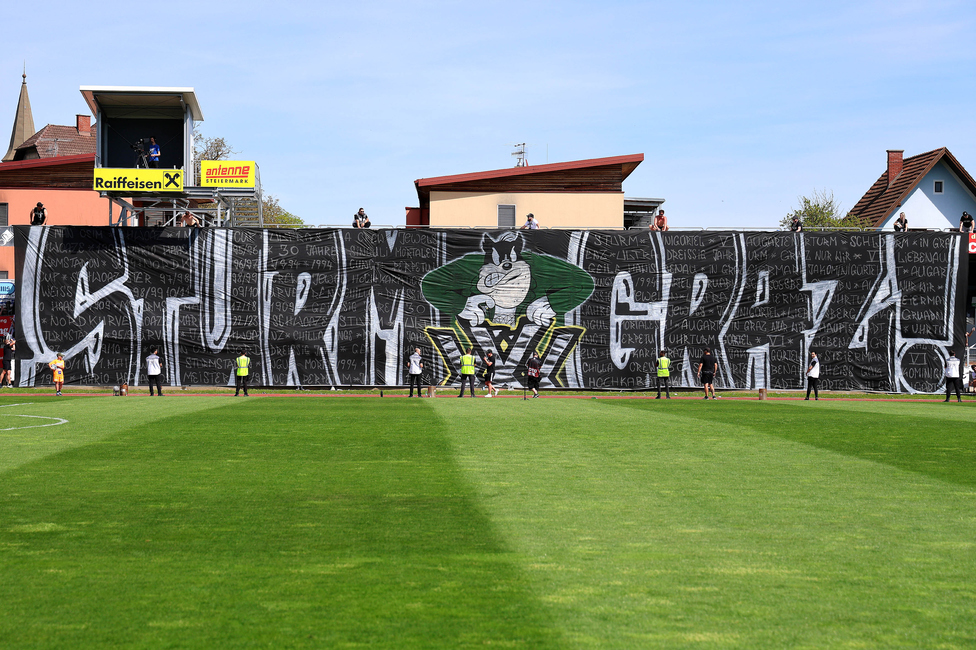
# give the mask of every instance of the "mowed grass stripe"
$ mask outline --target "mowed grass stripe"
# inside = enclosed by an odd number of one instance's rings
[[[393,648],[501,645],[507,647],[560,647],[559,640],[508,549],[499,539],[454,465],[444,423],[423,401],[342,399],[306,400],[253,398],[230,401],[223,397],[221,407],[131,427],[96,444],[66,450],[0,476],[0,634],[4,647],[316,647],[368,645]]]
[[[109,399],[105,398],[57,397],[45,395],[6,395],[0,398],[0,429],[21,426],[25,428],[0,431],[0,474],[35,460],[75,447],[91,444],[134,427],[145,426],[155,421],[180,415],[187,416],[225,404],[223,399],[206,397],[200,398],[145,398]],[[47,421],[16,417],[20,415],[55,417],[68,420],[67,424],[41,428],[26,428],[30,424],[43,424]]]
[[[972,623],[976,618],[976,519],[976,493],[972,489],[862,458],[767,434],[764,419],[771,412],[758,402],[640,402],[601,400],[534,400],[528,403],[440,400],[433,404],[446,420],[464,423],[451,433],[459,462],[477,488],[484,507],[507,542],[521,556],[551,614],[574,647],[966,647],[973,643]],[[877,414],[861,412],[854,406],[846,409],[847,435],[855,438]],[[815,428],[818,414],[805,410],[800,421]]]
[[[751,402],[702,400],[702,404],[687,405],[701,421],[717,424],[745,425],[754,431],[848,455],[890,465],[908,471],[917,472],[948,482],[971,487],[976,486],[976,404],[929,402],[879,404],[867,401]],[[629,402],[618,406],[646,410],[653,419],[663,413],[676,412],[657,402]]]

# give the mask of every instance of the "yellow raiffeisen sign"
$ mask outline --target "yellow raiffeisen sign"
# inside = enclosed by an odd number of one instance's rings
[[[201,161],[201,186],[237,187],[248,188],[255,188],[255,161]]]
[[[165,169],[95,168],[94,173],[94,190],[108,192],[182,192],[184,187],[183,171],[178,169],[170,170]]]

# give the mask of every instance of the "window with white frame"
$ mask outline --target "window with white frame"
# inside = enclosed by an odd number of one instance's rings
[[[943,194],[944,190],[944,182],[941,180],[935,180],[933,186],[933,192],[936,194]]]
[[[4,227],[8,226],[8,203],[0,203],[0,227]]]

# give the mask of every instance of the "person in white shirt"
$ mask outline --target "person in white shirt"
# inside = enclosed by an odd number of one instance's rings
[[[815,401],[819,400],[818,390],[819,382],[819,378],[821,367],[817,357],[816,353],[811,351],[810,356],[810,362],[806,372],[807,382],[807,391],[805,400],[809,400],[812,389]]]
[[[161,373],[162,361],[158,355],[158,348],[153,347],[150,355],[146,357],[146,365],[150,396],[154,396],[153,387],[155,386],[159,396],[163,396],[161,385]]]
[[[962,384],[960,370],[960,361],[955,355],[954,350],[949,349],[949,356],[946,361],[945,372],[946,397],[944,402],[949,402],[952,390],[954,389],[957,397],[957,402],[961,402],[961,390]]]
[[[408,397],[413,397],[413,393],[414,385],[416,385],[418,397],[423,397],[421,389],[421,376],[424,365],[422,359],[421,351],[419,346],[412,355],[407,360],[410,391]]]
[[[532,230],[539,229],[539,225],[533,213],[528,213],[526,216],[527,219],[525,224],[520,229],[528,229]]]

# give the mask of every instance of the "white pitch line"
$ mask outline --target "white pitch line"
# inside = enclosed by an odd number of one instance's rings
[[[61,418],[31,415],[13,414],[0,414],[0,416],[7,417],[15,417],[32,418],[52,420],[56,420],[56,422],[45,424],[33,425],[20,427],[0,428],[0,431],[4,431],[19,430],[31,428],[39,428],[62,425],[68,423],[68,420]]]

